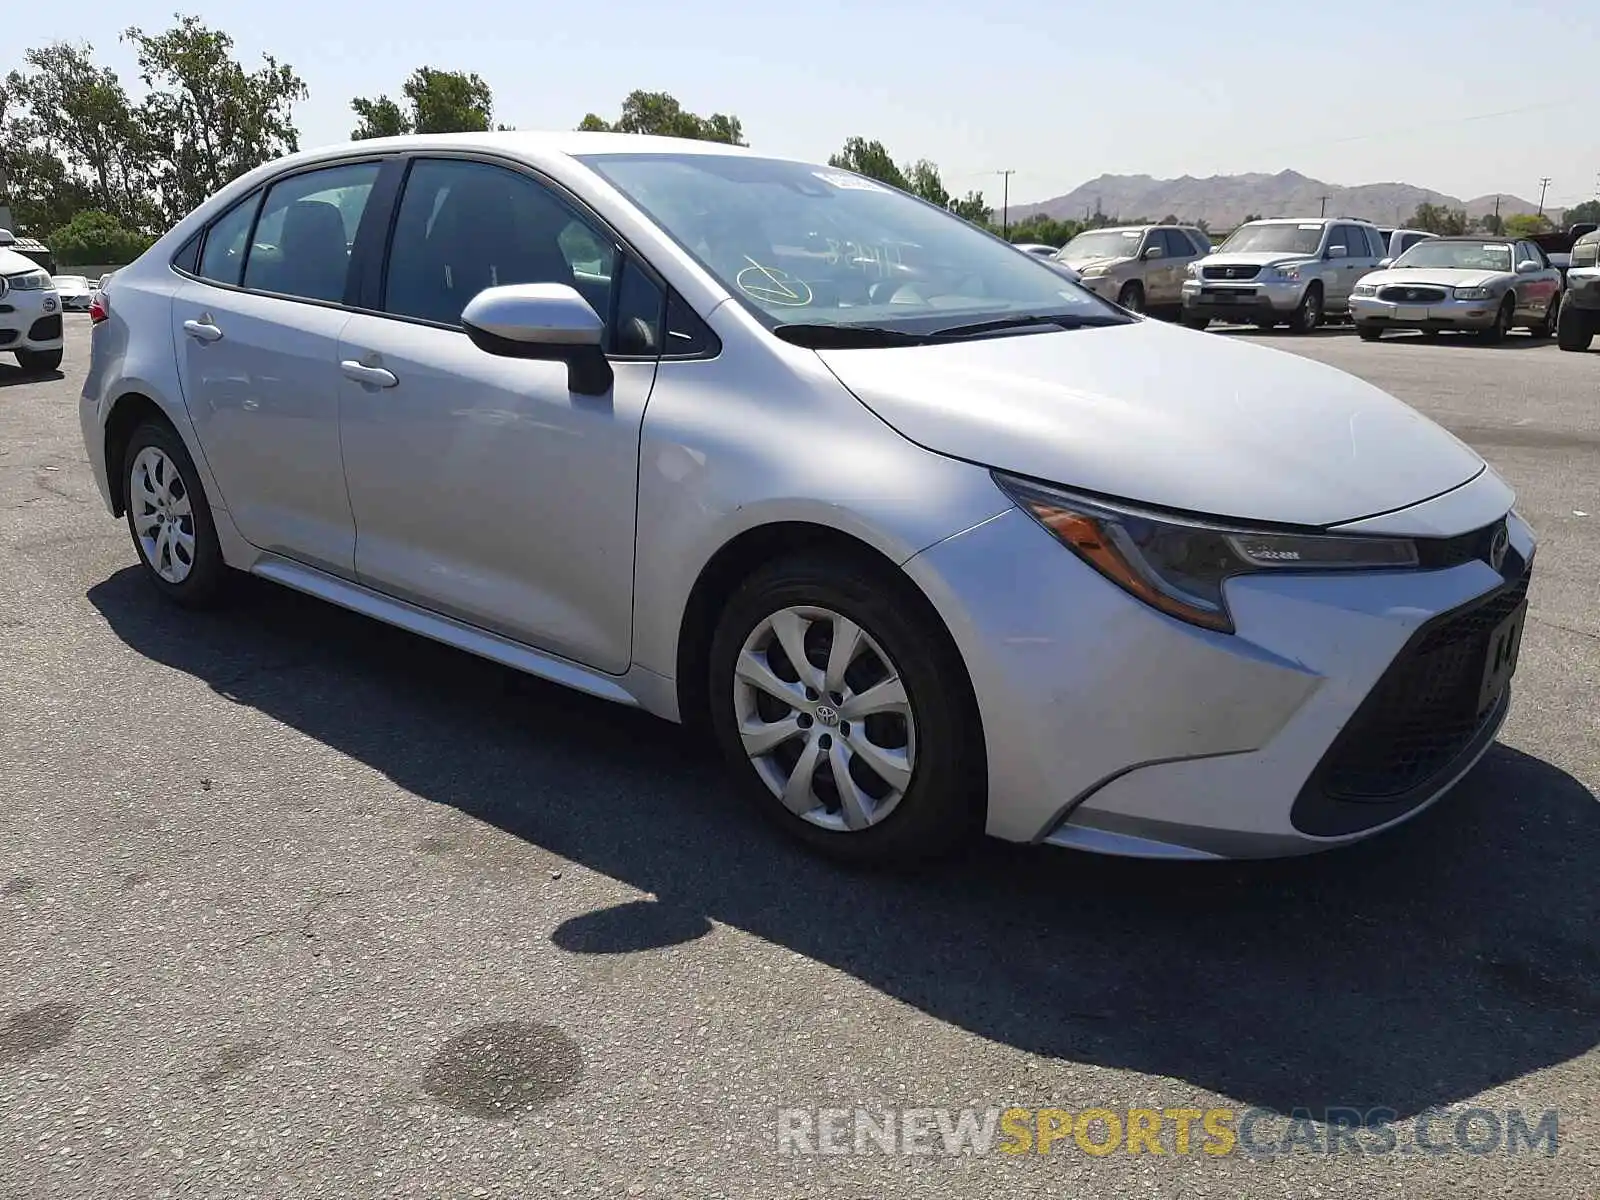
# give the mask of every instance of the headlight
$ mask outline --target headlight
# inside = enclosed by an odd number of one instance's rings
[[[1267,268],[1265,273],[1271,278],[1275,278],[1292,281],[1297,281],[1300,277],[1301,264],[1288,264]]]
[[[1108,271],[1108,267],[1103,266],[1092,266],[1080,269],[1080,276],[1083,278],[1096,278],[1104,276]]]
[[[1491,298],[1493,294],[1492,289],[1484,287],[1458,287],[1453,289],[1454,298],[1461,300],[1486,300]]]
[[[1223,597],[1223,581],[1236,575],[1275,570],[1311,571],[1416,567],[1419,561],[1416,544],[1409,539],[1270,531],[1188,519],[1080,498],[1059,489],[994,471],[993,477],[1002,490],[1068,549],[1120,587],[1164,613],[1201,627],[1230,633],[1235,630]]]
[[[1189,278],[1197,279],[1201,277],[1200,263],[1196,261],[1188,264],[1186,268],[1186,272]]]
[[[1359,296],[1375,296],[1378,290],[1376,285],[1366,284],[1356,284],[1352,290],[1352,295]]]
[[[21,291],[48,290],[54,286],[52,277],[45,271],[40,269],[6,277],[7,281],[12,289]]]

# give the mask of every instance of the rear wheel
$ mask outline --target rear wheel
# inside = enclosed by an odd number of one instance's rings
[[[175,603],[192,608],[210,607],[221,599],[228,574],[209,507],[193,461],[176,432],[164,422],[146,421],[135,429],[127,444],[123,477],[127,523],[146,574],[158,591]]]
[[[16,356],[19,366],[25,373],[44,373],[58,370],[63,359],[63,349],[57,349],[48,351],[16,350]]]
[[[1322,290],[1319,284],[1313,283],[1307,290],[1289,323],[1293,332],[1303,334],[1312,332],[1321,324],[1323,317],[1323,299]]]
[[[1563,351],[1582,352],[1588,350],[1591,344],[1600,320],[1600,312],[1579,309],[1569,305],[1561,310],[1557,332],[1558,345]]]
[[[1356,322],[1357,335],[1364,341],[1377,341],[1382,338],[1384,331],[1383,327],[1374,323],[1366,322]]]
[[[711,722],[720,748],[735,778],[766,816],[809,847],[841,860],[885,865],[910,863],[939,856],[974,838],[983,828],[984,754],[981,726],[959,657],[943,626],[909,585],[889,570],[844,557],[804,555],[763,567],[738,590],[721,615],[710,654]]]
[[[1546,339],[1552,336],[1557,331],[1562,303],[1558,292],[1552,299],[1551,303],[1543,319],[1537,324],[1531,327],[1529,331],[1532,337],[1539,339]]]

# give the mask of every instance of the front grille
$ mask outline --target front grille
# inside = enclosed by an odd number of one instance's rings
[[[1226,288],[1206,287],[1202,286],[1201,294],[1207,297],[1254,297],[1258,294],[1256,288]]]
[[[1385,301],[1400,303],[1426,304],[1441,303],[1446,299],[1446,293],[1442,288],[1407,286],[1389,286],[1381,289],[1378,293],[1378,298]]]
[[[1333,745],[1322,767],[1322,793],[1334,800],[1388,801],[1422,788],[1449,769],[1494,715],[1494,707],[1480,713],[1478,706],[1490,635],[1523,601],[1528,591],[1527,572],[1496,592],[1429,625],[1402,651]]]
[[[57,314],[40,318],[34,322],[29,331],[29,339],[37,341],[57,339],[63,336],[62,332],[63,328],[61,315]]]
[[[0,346],[6,345],[11,343],[17,339],[18,334],[16,330],[0,330]]]
[[[1202,268],[1202,276],[1207,279],[1241,280],[1252,279],[1258,275],[1261,268],[1257,265],[1240,264],[1238,265],[1220,265],[1206,266]]]

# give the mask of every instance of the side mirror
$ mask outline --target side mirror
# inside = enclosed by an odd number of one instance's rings
[[[1335,245],[1328,248],[1327,255],[1328,259],[1338,259],[1348,257],[1348,247],[1341,245]]]
[[[1149,260],[1161,258],[1165,256],[1165,251],[1163,247],[1159,246],[1149,246],[1144,249],[1141,255],[1142,260]]]
[[[16,239],[11,230],[0,228],[0,247],[15,245]]]
[[[573,288],[564,284],[540,283],[498,286],[485,289],[471,299],[463,311],[461,321],[471,341],[484,352],[504,357],[567,362],[569,390],[580,395],[605,395],[613,385],[613,371],[602,350],[604,322],[584,298]]]
[[[1394,260],[1392,257],[1381,258],[1378,264],[1378,270],[1387,269],[1393,264]]]
[[[1538,272],[1542,269],[1541,265],[1533,260],[1524,260],[1519,262],[1516,269],[1518,274],[1526,274]]]

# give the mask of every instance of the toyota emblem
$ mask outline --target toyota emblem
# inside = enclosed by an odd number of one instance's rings
[[[1489,564],[1497,571],[1501,570],[1509,548],[1509,533],[1506,525],[1502,522],[1495,530],[1491,542],[1489,553]]]

